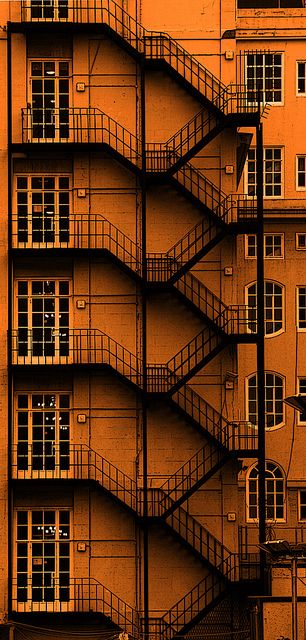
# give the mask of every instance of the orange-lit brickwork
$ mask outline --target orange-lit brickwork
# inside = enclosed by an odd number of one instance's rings
[[[136,640],[208,639],[233,640],[305,640],[306,623],[305,559],[298,559],[296,580],[289,557],[273,563],[268,555],[265,584],[260,570],[259,517],[258,427],[257,413],[257,249],[258,239],[256,127],[263,123],[264,268],[265,329],[266,541],[288,540],[291,550],[306,541],[306,414],[282,403],[287,396],[306,396],[306,228],[305,224],[306,170],[306,5],[302,0],[0,0],[1,96],[0,162],[2,223],[0,232],[1,304],[0,365],[1,439],[0,474],[0,639],[23,640],[72,638]],[[297,586],[296,608],[291,592]]]

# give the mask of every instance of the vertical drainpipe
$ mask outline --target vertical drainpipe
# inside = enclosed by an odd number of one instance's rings
[[[147,404],[148,400],[147,393],[147,264],[146,257],[147,253],[146,244],[146,167],[146,147],[145,94],[145,63],[143,57],[140,62],[141,68],[141,149],[141,191],[142,203],[141,207],[142,215],[142,236],[141,240],[142,252],[142,325],[143,329],[142,336],[142,368],[143,366],[142,402],[143,430],[142,436],[143,464],[143,579],[144,623],[144,640],[149,640],[149,557],[148,504],[148,491],[147,471],[148,467],[147,460],[148,456],[147,447]]]
[[[12,234],[11,188],[12,184],[11,168],[12,154],[12,84],[11,73],[12,69],[11,56],[11,34],[10,25],[8,22],[7,29],[7,136],[7,167],[8,177],[7,186],[8,192],[7,197],[8,211],[7,210],[8,221],[8,313],[7,361],[8,365],[7,373],[8,379],[7,389],[8,399],[8,437],[7,460],[8,486],[8,556],[7,560],[8,564],[8,583],[7,587],[8,599],[8,612],[12,611],[12,569],[11,565],[12,561],[11,535],[12,521],[12,512],[13,504],[12,502],[11,465],[12,427],[12,344],[12,339],[11,335],[12,327],[12,262],[11,258]]]
[[[264,356],[265,342],[264,292],[264,227],[263,204],[263,137],[262,124],[260,121],[260,99],[259,97],[258,114],[258,119],[256,129],[257,138],[256,145],[257,187],[257,317],[257,388],[258,410],[258,509],[259,531],[259,543],[264,543],[266,538],[265,527],[266,515],[265,492],[265,360]],[[265,566],[266,554],[261,549],[260,554],[260,559],[261,583],[265,586]]]

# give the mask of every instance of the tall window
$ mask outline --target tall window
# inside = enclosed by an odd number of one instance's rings
[[[301,399],[303,400],[305,405],[305,409],[303,412],[297,411],[298,424],[301,425],[305,426],[306,424],[306,378],[298,378],[298,394],[305,397]]]
[[[263,102],[278,103],[282,102],[282,53],[246,53],[246,81],[248,96],[248,101],[252,103],[257,102],[258,98],[258,89],[261,93],[261,99]]]
[[[284,421],[283,405],[284,389],[284,379],[283,377],[272,372],[265,372],[265,405],[266,423],[265,427],[268,429],[282,425]],[[253,374],[247,380],[247,418],[252,424],[257,425],[258,421],[257,404],[257,374]]]
[[[282,148],[280,147],[268,148],[264,148],[264,186],[264,197],[268,198],[275,197],[282,197]],[[256,196],[256,150],[252,148],[248,151],[247,166],[247,194],[250,196]]]
[[[266,335],[272,335],[283,329],[283,286],[280,285],[272,281],[265,281],[264,286],[265,310],[265,331]],[[253,283],[247,287],[248,325],[249,330],[256,333],[257,327],[256,317],[257,315],[257,283]]]
[[[304,155],[300,155],[296,156],[296,189],[299,190],[305,190],[306,188],[306,156]]]
[[[306,328],[306,286],[298,286],[297,289],[297,326],[299,330],[305,330]]]
[[[306,61],[297,61],[297,95],[306,95]]]
[[[285,510],[284,506],[285,500],[285,479],[281,468],[273,462],[269,461],[266,461],[266,519],[272,521],[283,521],[285,518]],[[247,483],[247,520],[258,520],[258,466],[253,466],[248,474]]]
[[[34,175],[36,176],[17,176],[16,180],[17,216],[17,228],[15,231],[18,243],[36,245],[56,244],[67,243],[69,239],[70,183],[69,176],[49,175],[51,176]]]
[[[69,83],[70,65],[69,61],[53,60],[48,60],[42,61],[36,60],[30,62],[31,78],[30,86],[31,104],[30,122],[27,123],[27,127],[30,127],[31,138],[37,140],[41,139],[53,141],[67,140],[69,137]]]
[[[14,452],[14,464],[18,472],[22,472],[21,477],[48,476],[48,471],[54,477],[69,469],[70,413],[70,398],[68,394],[60,393],[38,393],[26,394],[22,393],[16,396]]]
[[[69,293],[70,283],[66,280],[20,280],[16,282],[17,293],[17,355],[31,358],[48,357],[56,358],[69,355]]]
[[[18,510],[16,514],[16,555],[17,563],[13,594],[17,610],[28,611],[35,610],[35,603],[41,603],[39,610],[46,610],[55,611],[55,602],[59,609],[67,607],[70,597],[70,514],[68,510],[40,509],[26,511]]]
[[[68,0],[30,0],[31,20],[47,20],[68,19]]]

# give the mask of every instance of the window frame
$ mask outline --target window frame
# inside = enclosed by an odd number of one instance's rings
[[[300,332],[304,332],[306,331],[306,285],[297,285],[296,288],[296,326],[298,331]],[[299,326],[299,321],[300,323],[299,316],[300,309],[299,300],[299,293],[300,289],[304,289],[305,291],[305,307],[302,307],[302,309],[305,309],[305,320],[302,322],[305,322],[305,326],[303,327]]]
[[[295,235],[295,249],[298,251],[305,251],[306,249],[306,233],[302,232],[296,232]],[[298,238],[299,236],[303,236],[305,239],[305,245],[302,247],[298,246]]]
[[[260,50],[248,51],[246,50],[244,53],[245,63],[244,68],[245,80],[245,84],[247,88],[248,81],[248,69],[251,66],[247,64],[247,59],[248,55],[260,55],[264,57],[269,56],[281,55],[281,73],[280,77],[281,81],[281,89],[280,87],[281,96],[281,101],[267,100],[266,95],[270,90],[265,87],[267,76],[266,70],[269,65],[267,65],[264,62],[262,66],[263,70],[263,79],[262,100],[263,104],[267,102],[274,106],[283,106],[284,104],[285,87],[284,86],[285,82],[284,73],[284,57],[285,51],[264,51]],[[247,94],[247,98],[248,104],[257,104],[257,95],[255,100],[249,101],[248,94],[248,89],[246,88]],[[279,91],[278,89],[272,89],[272,92]],[[251,68],[256,69],[258,65],[254,64],[256,65]],[[274,62],[270,67],[274,68]],[[254,78],[256,78],[256,74],[254,72]]]
[[[283,375],[278,372],[269,370],[265,370],[265,391],[267,395],[268,386],[266,380],[266,376],[269,374],[279,377],[283,382],[282,388],[283,392],[282,401],[282,421],[278,423],[271,426],[265,426],[265,431],[268,432],[277,430],[285,426],[285,409],[283,399],[286,393],[285,390],[286,379]],[[249,411],[249,402],[253,401],[257,404],[257,390],[258,388],[257,381],[254,387],[256,390],[256,399],[250,399],[249,394],[250,389],[249,384],[249,380],[254,377],[256,378],[257,376],[256,372],[254,372],[245,377],[245,405],[246,421],[256,429],[258,429],[258,424],[251,419],[249,415],[254,413]],[[265,413],[269,415],[266,409],[267,401],[272,401],[265,394]],[[275,398],[275,392],[272,399],[273,404],[280,399]],[[276,389],[275,384],[273,389]]]
[[[300,59],[296,60],[296,96],[299,97],[306,97],[306,60],[305,60]],[[300,64],[303,63],[305,67],[305,79],[304,77],[305,85],[305,91],[303,92],[299,92],[298,89],[299,76],[298,71],[298,65]]]
[[[305,513],[305,518],[302,518],[301,515],[301,508],[302,504],[301,499],[301,493],[304,492],[305,494],[305,502],[303,505],[306,512],[306,488],[302,488],[298,489],[298,521],[301,522],[306,522],[306,515]]]
[[[298,376],[297,383],[297,389],[298,389],[297,393],[302,396],[305,397],[305,412],[303,412],[298,411],[297,414],[297,426],[305,427],[306,425],[306,418],[305,420],[301,420],[301,416],[305,413],[305,417],[306,415],[306,376]],[[301,391],[301,381],[304,380],[305,382],[305,391]]]
[[[250,481],[250,475],[257,467],[259,463],[254,463],[248,470],[246,476],[246,522],[251,523],[258,523],[258,474],[256,478],[251,478],[251,480],[255,481],[257,485],[255,494],[257,498],[255,505],[250,505],[250,493],[255,493],[250,491],[249,485]],[[269,465],[273,466],[281,471],[282,475],[283,489],[283,501],[282,505],[283,513],[283,518],[276,518],[274,519],[266,517],[266,522],[286,522],[286,493],[287,489],[286,484],[286,476],[282,467],[277,463],[271,460],[266,460],[266,473],[268,464]],[[250,506],[255,507],[257,512],[257,516],[252,518],[249,514],[250,512]],[[277,506],[276,499],[273,504],[273,508],[275,512]],[[266,485],[268,479],[266,475],[265,480],[266,495],[268,494]],[[274,490],[274,496],[276,496],[278,492]],[[274,483],[276,484],[277,478],[275,477]],[[266,504],[266,510],[269,505]]]
[[[274,313],[276,309],[274,301],[272,307],[267,308],[265,303],[265,338],[271,338],[281,334],[285,331],[285,321],[286,317],[285,310],[285,286],[281,283],[277,281],[269,279],[264,279],[264,299],[266,304],[266,299],[269,295],[273,295],[273,301],[275,295],[280,295],[275,293],[271,294],[266,291],[266,285],[270,283],[274,286],[277,286],[281,288],[282,302],[282,324],[281,328],[276,331],[268,333],[266,331],[266,325],[270,322],[274,324],[279,321],[274,319]],[[256,286],[257,282],[256,281],[252,281],[245,286],[245,302],[247,309],[247,314],[249,317],[249,310],[256,308],[256,305],[249,305],[249,288]],[[247,327],[248,329],[248,333],[254,333],[257,331],[252,331],[249,327],[249,323],[256,323],[256,321],[248,317],[248,322]],[[273,318],[266,318],[266,309],[272,309],[273,314]],[[257,298],[256,292],[254,296],[254,294],[250,294]]]
[[[284,198],[284,183],[285,161],[285,150],[283,145],[279,146],[272,146],[268,145],[263,147],[263,198],[266,200],[280,200]],[[256,197],[257,184],[256,181],[256,147],[250,147],[245,165],[245,181],[244,190],[247,198],[252,198]],[[280,150],[281,154],[280,161],[281,165],[280,170],[281,179],[280,183],[266,183],[266,163],[271,161],[265,157],[268,150]],[[280,194],[266,195],[266,187],[270,184],[276,186],[280,185]],[[249,162],[254,162],[255,169],[254,173],[255,175],[255,179],[253,184],[249,182]],[[255,153],[254,159],[249,160],[250,151]],[[249,193],[249,188],[254,188],[254,193]],[[276,162],[278,161],[272,158],[272,162]]]
[[[301,192],[306,191],[306,154],[298,154],[296,155],[295,174],[295,190]],[[305,180],[305,185],[303,186],[298,186],[298,181],[299,175],[301,172],[300,173],[298,167],[299,159],[303,157],[305,164],[304,174]]]
[[[284,241],[284,233],[270,233],[268,232],[264,234],[264,259],[271,260],[273,259],[278,260],[283,260],[285,256],[284,255],[285,244]],[[257,238],[256,234],[245,234],[245,259],[257,260]],[[274,255],[270,256],[266,255],[266,237],[270,236],[274,237],[279,235],[281,239],[281,255],[278,256]],[[248,238],[253,237],[255,238],[254,248],[255,248],[255,256],[248,255]]]

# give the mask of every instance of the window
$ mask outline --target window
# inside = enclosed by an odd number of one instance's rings
[[[303,0],[238,0],[238,8],[247,8],[245,9],[252,8],[298,8],[303,7]]]
[[[302,330],[306,330],[306,286],[300,286],[298,287],[297,288],[297,325],[298,329]]]
[[[40,603],[39,610],[48,610],[48,603],[57,603],[59,610],[66,610],[70,597],[70,514],[68,510],[37,509],[28,511],[18,510],[16,514],[16,551],[17,565],[15,570],[16,580],[14,580],[13,598],[19,611],[31,610],[32,603]],[[49,610],[55,611],[54,605]]]
[[[70,283],[66,280],[18,280],[16,284],[16,315],[17,327],[16,346],[17,354],[24,357],[24,363],[28,357],[30,363],[34,358],[38,363],[41,356],[44,363],[46,358],[51,357],[53,362],[60,357],[69,355],[69,295]]]
[[[68,471],[70,464],[69,456],[70,426],[70,399],[69,394],[59,393],[38,393],[26,394],[22,393],[16,396],[15,417],[15,431],[14,446],[14,468],[17,468],[17,477],[47,477],[49,471],[52,477],[63,477],[63,471]]]
[[[68,0],[30,0],[30,15],[32,20],[47,20],[68,19]]]
[[[280,285],[272,281],[265,281],[264,287],[265,307],[265,334],[270,335],[274,334],[282,330],[283,326],[283,286]],[[256,332],[257,328],[256,316],[257,314],[257,283],[253,283],[246,288],[247,295],[248,319],[248,329],[252,332]]]
[[[285,499],[285,481],[283,472],[280,467],[273,462],[269,461],[266,461],[266,519],[272,521],[283,521],[285,518],[285,511],[284,507]],[[256,464],[249,472],[247,479],[247,520],[258,520],[258,468]]]
[[[296,233],[296,249],[299,250],[306,250],[306,233]]]
[[[306,156],[302,155],[298,155],[300,156],[296,156],[296,190],[305,190],[306,188]]]
[[[297,61],[297,95],[306,95],[306,61]]]
[[[258,99],[258,89],[261,93],[261,101],[273,103],[282,103],[282,53],[255,53],[246,53],[246,80],[248,99],[249,103],[256,103]]]
[[[17,240],[17,244],[36,246],[46,245],[59,246],[63,243],[69,243],[70,183],[69,176],[37,175],[33,176],[16,176],[17,224],[14,228],[14,236]]]
[[[284,234],[264,234],[264,258],[284,258]],[[257,258],[257,238],[255,234],[250,234],[245,236],[245,254],[246,258]]]
[[[283,407],[284,385],[284,381],[283,377],[272,372],[265,372],[265,399],[266,427],[268,429],[282,425],[284,421]],[[252,424],[257,425],[257,374],[253,374],[247,380],[247,420],[251,422]]]
[[[303,412],[298,411],[297,413],[298,423],[300,425],[306,425],[306,382],[306,378],[299,378],[298,381],[298,394],[304,395],[305,397],[304,399],[305,403],[305,411]]]
[[[69,129],[69,98],[70,84],[69,80],[70,68],[70,63],[66,60],[53,60],[49,59],[44,61],[35,60],[30,62],[30,81],[31,108],[29,121],[27,123],[27,127],[30,140],[45,140],[56,141],[67,140],[70,134]]]
[[[299,493],[298,497],[299,499],[299,520],[306,520],[306,490],[300,490]]]
[[[274,148],[264,148],[264,197],[268,198],[273,197],[282,197],[282,148],[276,147]],[[256,150],[252,148],[248,153],[246,173],[247,171],[247,195],[254,197],[256,194]]]

